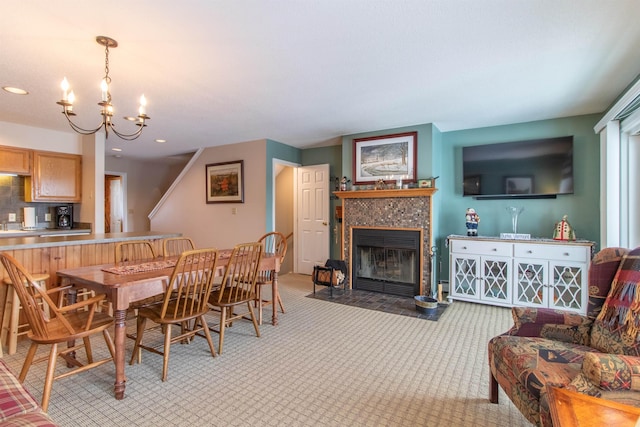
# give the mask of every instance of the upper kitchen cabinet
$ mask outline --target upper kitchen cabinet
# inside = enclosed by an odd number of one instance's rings
[[[0,173],[6,173],[22,175],[27,175],[31,174],[31,160],[32,150],[14,147],[0,146]]]
[[[33,170],[30,177],[25,177],[25,202],[81,202],[81,180],[82,158],[80,155],[39,151],[33,151]]]

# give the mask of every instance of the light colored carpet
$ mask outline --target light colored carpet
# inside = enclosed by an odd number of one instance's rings
[[[309,276],[290,274],[280,277],[281,294],[287,313],[281,314],[279,327],[266,322],[261,328],[262,338],[256,338],[249,322],[236,322],[226,333],[224,355],[212,358],[204,339],[198,339],[189,345],[173,345],[167,382],[161,382],[162,357],[143,352],[143,363],[127,367],[127,383],[125,399],[117,402],[112,395],[114,368],[108,365],[55,382],[48,414],[64,426],[337,426],[523,426],[530,425],[501,391],[498,406],[488,402],[489,370],[487,360],[487,343],[490,338],[508,329],[511,324],[510,309],[460,302],[456,302],[435,322],[305,298],[312,288]],[[44,364],[41,369],[32,368],[25,384],[37,399],[41,399],[44,371]],[[28,344],[23,340],[17,354],[4,358],[18,374]],[[95,339],[95,352],[105,352],[104,345]]]

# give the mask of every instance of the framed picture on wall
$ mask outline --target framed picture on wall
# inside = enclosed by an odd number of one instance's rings
[[[387,181],[396,181],[401,179],[403,183],[416,182],[416,171],[417,131],[397,134],[353,139],[353,178],[354,184],[374,184],[380,179]]]
[[[206,203],[244,203],[244,194],[243,185],[244,181],[243,170],[243,160],[210,164],[206,164]]]

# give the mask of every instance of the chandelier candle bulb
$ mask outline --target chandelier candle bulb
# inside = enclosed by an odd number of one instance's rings
[[[145,96],[143,95],[145,94],[141,95],[140,100],[139,115],[142,116],[146,114],[146,108],[147,102]]]
[[[62,99],[63,101],[67,101],[68,100],[68,96],[69,84],[66,78],[67,77],[64,77],[61,83],[61,88],[63,92]]]
[[[100,86],[101,88],[102,101],[107,102],[108,100],[108,92],[109,88],[106,79],[103,79]]]

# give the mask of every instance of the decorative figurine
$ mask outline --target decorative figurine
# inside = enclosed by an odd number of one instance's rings
[[[376,183],[375,188],[375,190],[382,190],[386,189],[386,184],[383,178],[379,178]]]
[[[346,191],[347,189],[347,184],[351,181],[345,176],[344,176],[341,181],[340,186],[340,190],[342,191]]]
[[[466,220],[467,236],[477,236],[478,234],[477,232],[478,224],[480,221],[480,217],[473,208],[468,208],[466,211]]]
[[[567,241],[576,240],[575,232],[574,230],[567,220],[568,216],[565,214],[560,222],[556,223],[554,230],[553,237],[554,240],[562,240]]]

